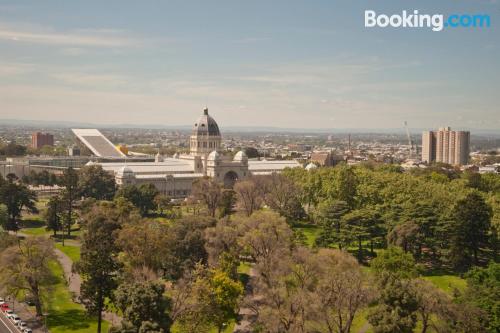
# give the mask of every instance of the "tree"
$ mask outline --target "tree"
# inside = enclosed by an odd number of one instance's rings
[[[491,208],[478,192],[473,192],[466,195],[466,197],[457,201],[454,207],[452,219],[450,227],[450,259],[453,265],[459,269],[467,269],[473,261],[475,265],[479,265],[479,253],[481,249],[489,247],[488,236],[490,229],[490,222],[492,213]]]
[[[260,208],[262,204],[262,199],[260,195],[261,190],[258,187],[256,182],[252,179],[246,180],[237,182],[234,187],[237,197],[237,203],[240,208],[244,210],[245,214],[248,216],[252,215],[252,213]]]
[[[316,244],[319,246],[327,247],[331,245],[336,242],[341,250],[347,242],[342,231],[342,217],[349,212],[349,206],[345,201],[331,200],[325,200],[318,205],[317,214],[317,218],[321,227],[321,231],[319,236],[316,240]]]
[[[244,150],[244,151],[248,158],[256,158],[260,157],[260,155],[257,149],[253,147],[246,147]]]
[[[413,204],[406,208],[402,216],[403,223],[396,225],[393,230],[389,233],[388,238],[389,243],[402,247],[407,252],[411,252],[418,261],[422,256],[423,249],[430,250],[435,254],[437,245],[440,239],[438,230],[439,226],[439,221],[438,212],[430,204],[421,202]]]
[[[219,216],[220,218],[231,215],[234,211],[234,207],[236,202],[236,198],[234,190],[230,189],[223,189],[222,192],[222,196],[219,205]]]
[[[59,196],[55,196],[50,198],[47,204],[47,209],[45,212],[45,219],[47,223],[46,229],[53,231],[53,236],[56,237],[58,231],[62,230],[62,224],[61,222],[63,218],[63,213],[64,201],[63,203]]]
[[[162,223],[151,220],[130,219],[122,228],[118,233],[117,241],[124,254],[123,261],[130,270],[146,268],[156,273],[162,272],[164,260],[168,255],[167,240],[168,242],[169,227]]]
[[[65,214],[63,222],[67,235],[71,237],[71,228],[75,220],[74,215],[74,206],[79,194],[78,183],[78,173],[71,167],[64,170],[63,175],[61,179],[61,184],[64,188],[61,195],[62,200],[64,203],[64,208]],[[63,245],[64,243],[64,231],[63,233]]]
[[[362,272],[360,267],[352,256],[342,251],[326,249],[321,249],[312,259],[317,261],[317,265],[319,272],[317,276],[318,280],[318,284],[313,294],[310,311],[312,311],[311,317],[318,323],[313,326],[320,332],[339,333],[350,332],[351,326],[356,315],[359,310],[370,302],[372,298],[372,292],[366,284],[367,280]],[[316,278],[313,274],[312,278]]]
[[[220,204],[222,199],[222,185],[215,180],[210,178],[203,178],[194,182],[192,192],[193,196],[206,205],[208,212],[211,217],[215,217],[216,211]]]
[[[99,165],[89,165],[79,169],[78,180],[78,187],[82,196],[94,198],[97,200],[110,200],[114,197],[116,189],[115,180],[112,174],[107,172]]]
[[[350,208],[354,208],[356,201],[357,187],[358,183],[357,178],[351,167],[344,164],[342,164],[336,167],[339,169],[337,179],[336,189],[337,195],[338,200],[346,202]]]
[[[28,189],[25,185],[16,183],[14,177],[8,177],[7,181],[2,180],[0,183],[0,204],[4,204],[7,208],[8,219],[6,224],[2,226],[7,230],[18,230],[17,220],[20,218],[23,208],[24,208],[33,213],[37,213],[37,209],[35,205],[37,198],[35,192]]]
[[[422,326],[421,333],[425,333],[432,327],[436,332],[449,331],[451,330],[451,323],[456,322],[456,314],[455,305],[447,294],[439,289],[431,282],[421,279],[415,279],[412,282],[418,305],[417,314]]]
[[[264,202],[271,208],[283,216],[290,222],[301,219],[305,216],[305,213],[300,200],[300,189],[292,180],[284,175],[278,174],[273,174],[263,178],[259,183],[264,198]]]
[[[21,291],[28,292],[32,296],[35,306],[37,316],[43,316],[42,305],[42,291],[50,286],[52,275],[49,266],[49,262],[55,258],[52,242],[43,237],[30,237],[18,245],[14,245],[3,251],[0,260],[0,264],[2,268],[0,275],[1,284],[7,289],[9,294],[14,295]]]
[[[98,316],[98,325],[97,332],[101,333],[102,313],[106,306],[105,299],[113,297],[113,292],[117,286],[118,273],[121,267],[118,257],[120,250],[115,241],[115,234],[120,229],[124,216],[119,215],[121,213],[114,204],[103,203],[96,206],[88,213],[84,217],[85,223],[85,229],[82,236],[81,259],[75,266],[77,271],[82,276],[81,293],[80,299],[89,313]]]
[[[379,213],[370,208],[363,208],[351,211],[342,217],[341,225],[344,227],[342,231],[345,239],[356,239],[358,244],[358,259],[361,263],[364,257],[363,252],[363,241],[368,239],[370,242],[371,254],[374,255],[373,244],[374,240],[381,237],[383,233],[382,221]]]
[[[368,320],[372,326],[375,333],[403,333],[412,332],[416,325],[417,320],[418,302],[414,289],[412,288],[411,281],[406,279],[401,280],[392,278],[386,281],[382,289],[374,307],[370,309],[368,316]]]
[[[484,268],[474,268],[466,274],[467,288],[462,298],[462,303],[469,304],[482,310],[485,314],[485,320],[484,327],[486,327],[489,332],[498,332],[500,329],[500,263],[490,263],[488,267]]]
[[[131,332],[135,333],[150,332],[150,330],[146,330],[145,323],[155,328],[155,332],[169,332],[171,323],[168,313],[170,306],[170,301],[165,295],[165,286],[157,281],[137,282],[124,283],[116,290],[114,303],[123,315],[120,332],[126,333]]]
[[[249,217],[236,220],[235,223],[240,225],[240,233],[239,242],[242,247],[242,253],[250,257],[256,262],[260,272],[268,277],[274,269],[275,261],[281,257],[286,257],[291,249],[293,234],[284,217],[280,217],[277,213],[266,211],[259,211]]]
[[[383,281],[389,277],[393,277],[397,279],[408,279],[415,278],[418,273],[414,259],[412,255],[404,252],[399,248],[395,247],[389,247],[389,248],[378,253],[377,257],[371,261],[370,265],[379,280]]]
[[[238,304],[243,292],[243,285],[238,281],[232,280],[226,272],[216,269],[208,269],[198,265],[195,269],[193,275],[188,283],[182,285],[187,291],[177,291],[187,296],[183,303],[182,309],[179,312],[176,319],[183,332],[187,332],[191,333],[208,331],[213,324],[220,333],[227,323],[236,316],[238,309]]]
[[[5,230],[7,228],[9,219],[8,209],[6,205],[4,204],[0,204],[0,228]],[[1,233],[4,230],[0,230]]]
[[[0,147],[0,155],[11,156],[24,156],[26,153],[27,148],[28,147],[17,144],[13,141],[8,144],[4,146]]]
[[[154,199],[154,202],[158,211],[159,211],[162,216],[165,209],[166,211],[172,207],[171,198],[163,194],[157,194]]]
[[[418,299],[412,284],[412,279],[417,276],[417,271],[415,267],[415,262],[411,254],[406,254],[400,248],[392,247],[387,250],[381,252],[371,263],[371,267],[375,274],[379,291],[380,291],[374,307],[370,309],[368,320],[373,327],[375,332],[390,332],[399,333],[412,332],[416,324],[417,319]]]
[[[162,267],[165,277],[176,280],[183,276],[184,272],[193,269],[197,263],[207,264],[208,255],[205,248],[206,242],[204,235],[206,229],[215,225],[215,220],[209,217],[197,216],[186,216],[177,221],[168,228],[163,250]]]
[[[338,250],[322,249],[316,253],[307,248],[296,248],[290,253],[275,258],[273,270],[269,272],[261,271],[261,265],[257,265],[257,276],[251,283],[255,294],[259,296],[255,303],[251,303],[256,309],[258,323],[263,331],[270,332],[291,332],[346,333],[350,331],[351,326],[358,311],[369,303],[372,294],[364,274],[355,259],[349,254]]]
[[[159,193],[155,186],[150,183],[145,184],[141,184],[140,186],[130,185],[125,186],[120,188],[116,193],[116,197],[122,197],[130,202],[139,209],[142,216],[147,215],[149,211],[153,210],[155,207],[155,198]]]

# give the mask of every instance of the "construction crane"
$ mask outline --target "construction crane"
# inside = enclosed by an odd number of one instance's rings
[[[408,140],[408,143],[410,147],[409,158],[416,158],[417,152],[416,153],[416,148],[417,148],[412,139],[407,125],[407,121],[404,121],[404,125],[405,127]]]

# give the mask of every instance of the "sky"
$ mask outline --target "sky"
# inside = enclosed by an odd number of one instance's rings
[[[400,128],[406,120],[411,128],[433,128],[446,125],[458,128],[483,129],[500,129],[500,0],[420,0],[416,1],[320,0],[143,1],[8,1],[0,0],[0,119],[49,120],[111,124],[149,124],[167,126],[189,125],[194,122],[205,106],[221,126],[268,126],[290,128],[373,129]],[[489,14],[492,26],[480,29],[456,28],[433,33],[430,29],[364,28],[364,10],[374,10],[378,13],[395,14],[416,9],[429,14]]]

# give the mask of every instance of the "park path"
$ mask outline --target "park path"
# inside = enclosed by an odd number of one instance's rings
[[[57,248],[54,248],[55,253],[57,259],[63,270],[65,280],[66,280],[69,290],[72,295],[72,302],[79,303],[80,292],[80,288],[82,280],[79,274],[73,272],[72,268],[73,262],[66,254]],[[121,323],[122,318],[116,314],[111,312],[103,312],[103,319],[109,322],[113,327]],[[72,246],[82,246],[79,242],[75,240],[67,239],[69,240],[65,240],[65,245]],[[28,238],[33,236],[22,232],[12,233],[12,234],[23,237]],[[50,235],[46,236],[50,238]]]
[[[73,302],[79,303],[80,292],[80,288],[82,281],[81,276],[72,270],[73,262],[65,253],[60,250],[56,248],[55,251],[57,259],[60,264],[62,268],[64,273],[64,277],[67,283],[69,291],[71,292]],[[122,318],[116,314],[111,312],[103,312],[103,319],[109,322],[112,326],[116,326],[120,323]]]
[[[234,328],[233,333],[249,333],[253,332],[252,323],[255,322],[256,314],[254,310],[251,305],[256,297],[253,292],[252,283],[256,276],[256,272],[252,266],[249,271],[249,279],[245,287],[245,295],[243,303],[239,311],[238,316],[238,321]]]

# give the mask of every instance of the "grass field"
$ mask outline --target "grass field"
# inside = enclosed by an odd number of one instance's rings
[[[93,333],[97,331],[97,320],[88,316],[83,306],[73,302],[65,281],[63,277],[63,272],[61,266],[56,262],[51,262],[51,270],[54,276],[54,283],[52,286],[52,291],[47,295],[48,303],[48,314],[47,324],[51,333],[75,332],[78,333]],[[103,321],[103,332],[107,332],[109,324]]]
[[[60,250],[64,253],[74,262],[79,261],[80,259],[80,248],[79,246],[67,245],[63,246],[61,243],[57,243],[56,246],[56,248]]]
[[[28,215],[23,218],[20,224],[20,232],[28,235],[37,236],[51,234],[51,231],[46,230],[45,222],[41,216],[37,215]]]
[[[318,226],[310,224],[301,223],[293,226],[293,229],[298,230],[302,232],[306,238],[306,244],[310,247],[314,246],[315,241],[318,236],[320,232],[320,228]]]
[[[430,281],[442,290],[451,295],[453,295],[454,291],[457,290],[461,292],[465,291],[466,285],[466,281],[458,276],[452,275],[435,275],[433,276],[424,276],[423,278]]]
[[[231,321],[224,331],[221,332],[226,333],[232,333],[234,329],[235,323],[234,321]],[[178,326],[174,324],[171,328],[171,333],[182,333],[182,332]],[[216,328],[212,328],[209,332],[210,333],[217,333],[217,329]]]

